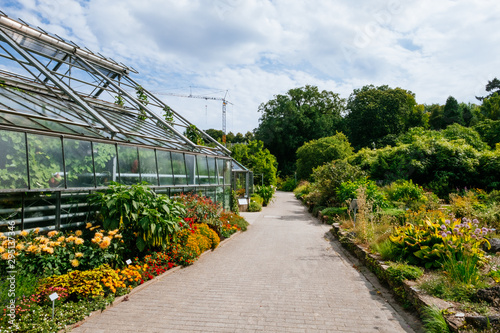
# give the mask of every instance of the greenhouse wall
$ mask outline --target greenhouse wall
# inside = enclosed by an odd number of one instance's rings
[[[231,159],[188,152],[171,151],[155,148],[84,139],[69,138],[64,136],[5,130],[0,130],[0,211],[0,232],[5,231],[9,225],[15,224],[16,231],[40,227],[45,230],[73,227],[93,218],[94,212],[86,203],[86,197],[92,192],[104,189],[113,181],[128,185],[146,183],[157,192],[172,196],[189,192],[198,193],[222,204],[224,208],[229,209],[231,188]]]

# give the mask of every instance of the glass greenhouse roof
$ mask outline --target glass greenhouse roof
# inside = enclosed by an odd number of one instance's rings
[[[209,155],[230,156],[230,151],[205,133],[197,128],[154,95],[142,87],[129,76],[130,73],[138,73],[135,69],[81,47],[56,35],[48,33],[41,29],[12,19],[0,11],[0,55],[2,67],[8,70],[0,70],[0,129],[15,129],[64,135],[158,147],[172,150],[191,151]]]

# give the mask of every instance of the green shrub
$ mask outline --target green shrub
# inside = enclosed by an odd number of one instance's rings
[[[280,178],[278,178],[278,182],[277,189],[283,191],[289,192],[293,192],[297,185],[297,182],[294,176],[288,176],[283,180]]]
[[[342,216],[347,217],[347,207],[327,207],[329,208],[324,208],[321,212],[323,216],[333,217],[339,215],[337,216]]]
[[[376,243],[375,243],[371,246],[371,250],[377,253],[381,256],[383,260],[397,260],[400,253],[396,253],[396,248],[394,244],[388,239],[386,239],[380,242]]]
[[[408,204],[414,201],[424,202],[427,200],[425,196],[425,192],[422,187],[415,184],[413,184],[412,180],[407,180],[401,179],[392,183],[386,190],[388,195],[388,199],[392,201],[403,202],[406,204]]]
[[[262,206],[258,202],[252,201],[251,201],[248,207],[248,211],[251,212],[258,212],[262,210]]]
[[[386,272],[390,278],[392,280],[396,281],[400,283],[406,280],[415,280],[421,277],[424,273],[422,269],[418,267],[401,263],[393,263],[387,268]]]
[[[155,193],[147,185],[134,185],[128,186],[114,183],[105,191],[101,192],[97,192],[89,197],[89,203],[98,207],[100,213],[98,218],[102,223],[105,230],[114,230],[120,228],[129,247],[135,245],[140,252],[144,251],[145,249],[164,248],[168,245],[170,237],[174,235],[179,228],[178,223],[182,221],[181,216],[185,215],[185,209],[184,205],[172,200],[167,196]],[[131,244],[132,240],[135,244]]]
[[[263,198],[258,195],[257,193],[253,193],[255,194],[252,194],[250,200],[251,198],[251,203],[252,201],[257,203],[261,205],[263,204]]]
[[[367,202],[371,202],[375,207],[387,207],[388,205],[386,199],[384,195],[375,182],[366,178],[362,178],[354,181],[349,181],[341,183],[337,191],[337,196],[340,202],[345,203],[348,199],[357,199],[357,191],[360,187],[364,187],[365,189],[366,198]]]
[[[306,195],[311,192],[312,188],[312,184],[307,181],[301,181],[298,185],[294,190],[293,192],[297,199],[301,199],[302,198]]]
[[[309,192],[316,191],[316,203],[325,206],[333,206],[346,203],[343,200],[338,198],[337,191],[343,182],[351,181],[355,181],[360,178],[364,177],[366,173],[362,171],[360,167],[351,165],[347,161],[337,160],[323,165],[313,170],[313,174],[314,182]]]
[[[263,206],[267,206],[270,202],[272,199],[274,195],[274,188],[271,186],[256,186],[255,189],[255,193],[257,193],[263,200]]]

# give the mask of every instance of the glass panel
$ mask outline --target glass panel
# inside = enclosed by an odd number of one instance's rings
[[[229,210],[231,209],[231,194],[232,190],[231,187],[227,186],[224,189],[224,209]]]
[[[5,189],[28,188],[26,155],[25,133],[6,131],[0,131],[0,188]]]
[[[171,154],[172,156],[172,160],[174,177],[174,181],[175,185],[185,185],[187,184],[186,169],[184,159],[184,155],[181,153],[176,153],[172,152]]]
[[[24,221],[24,229],[30,229],[48,227],[55,229],[56,221],[56,206],[59,192],[48,192],[42,193],[38,192],[36,193],[27,193],[25,198]]]
[[[216,162],[215,158],[211,157],[207,157],[208,164],[209,170],[209,179],[210,184],[217,184],[217,177]]]
[[[195,159],[195,155],[193,155],[185,154],[186,168],[187,168],[188,184],[190,185],[194,185],[198,184],[197,178],[196,167]]]
[[[174,184],[173,180],[172,165],[170,152],[166,151],[157,150],[158,168],[160,185],[172,185]]]
[[[87,199],[89,192],[85,191],[86,192],[61,192],[61,227],[67,228],[71,227],[75,227],[82,224],[86,221],[89,215],[93,216],[94,214],[93,210],[87,203]]]
[[[120,180],[121,184],[129,185],[136,184],[140,183],[139,168],[138,151],[137,147],[127,146],[122,146],[118,145],[118,161]]]
[[[32,189],[53,188],[64,188],[64,179],[61,138],[53,137],[32,134],[28,134],[29,169],[30,175],[30,186]]]
[[[94,155],[94,162],[96,178],[96,182],[98,187],[103,186],[108,186],[111,181],[117,181],[117,169],[116,146],[113,144],[93,143]]]
[[[219,185],[223,185],[224,183],[224,173],[225,161],[222,159],[217,158],[217,180]]]
[[[216,195],[215,188],[213,187],[208,187],[206,190],[206,197],[210,198],[215,204],[216,201]]]
[[[231,184],[231,160],[225,160],[224,163],[225,164],[224,171],[224,184],[229,185]]]
[[[6,193],[4,194],[0,194],[0,232],[5,233],[9,231],[9,223],[15,223],[15,227],[14,231],[21,230],[22,197],[23,193]]]
[[[151,185],[158,185],[158,178],[156,164],[155,152],[153,149],[139,148],[140,168],[141,177],[141,181],[146,182]]]
[[[217,186],[219,187],[215,187],[216,201],[221,205],[219,206],[224,207],[224,190],[223,186]]]
[[[66,181],[68,187],[94,187],[94,170],[92,158],[91,143],[92,142],[69,139],[64,139],[64,154],[66,170]]]
[[[209,184],[209,174],[207,160],[206,156],[198,155],[197,156],[197,163],[199,179],[199,184]]]

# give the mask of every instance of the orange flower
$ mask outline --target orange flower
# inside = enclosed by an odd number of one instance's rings
[[[20,235],[24,237],[25,237],[29,234],[28,233],[26,230],[22,230],[24,231],[21,231]]]
[[[6,252],[2,254],[1,258],[4,260],[8,260],[12,259],[12,255],[8,252]]]
[[[71,265],[74,267],[78,267],[79,265],[79,261],[77,259],[73,259],[72,261],[71,259]]]
[[[55,231],[50,231],[47,235],[48,237],[52,237],[58,234],[58,231],[57,231],[53,230]]]
[[[87,223],[86,225],[86,229],[88,229],[92,227],[92,223]]]
[[[75,256],[76,258],[83,257],[83,253],[79,252],[78,252],[74,254],[76,255]]]
[[[109,237],[105,237],[102,239],[102,243],[100,244],[100,248],[103,249],[107,248],[110,244],[111,243],[111,239]]]
[[[75,244],[78,245],[80,245],[84,243],[84,240],[81,238],[76,238],[75,240]]]
[[[75,235],[79,237],[80,236],[84,233],[80,230],[77,230],[75,233]]]

